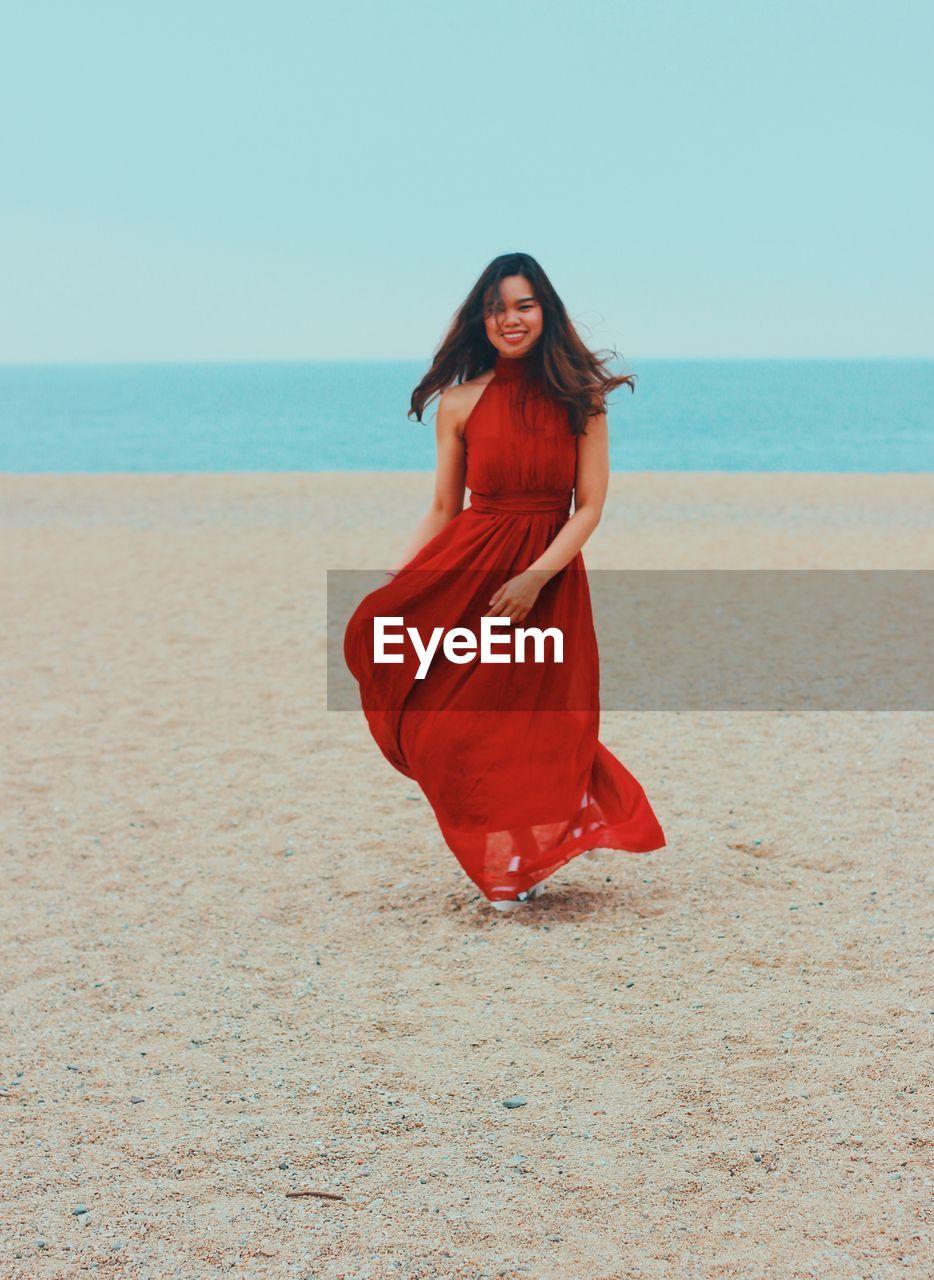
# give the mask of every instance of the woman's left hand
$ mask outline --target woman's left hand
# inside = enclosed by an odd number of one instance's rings
[[[533,606],[547,578],[545,573],[527,570],[509,580],[498,589],[491,598],[484,616],[509,616],[513,623],[522,622]]]

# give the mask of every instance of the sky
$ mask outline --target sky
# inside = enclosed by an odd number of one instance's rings
[[[430,359],[474,281],[492,257],[518,248],[540,261],[588,346],[634,357],[931,357],[934,352],[934,165],[932,159],[934,5],[927,0],[781,0],[574,0],[416,0],[322,3],[317,0],[0,1],[0,362]]]

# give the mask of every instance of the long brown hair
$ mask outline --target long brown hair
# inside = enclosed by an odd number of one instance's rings
[[[588,349],[578,335],[561,300],[541,266],[529,254],[514,252],[495,257],[481,274],[455,316],[446,335],[434,355],[431,366],[412,393],[409,417],[413,414],[420,423],[427,401],[450,385],[473,379],[493,367],[497,351],[487,337],[484,321],[487,308],[502,309],[500,283],[505,277],[521,275],[528,279],[543,311],[542,335],[527,355],[530,379],[544,395],[567,406],[569,426],[574,435],[586,434],[587,418],[606,411],[605,396],[624,383],[634,393],[637,374],[615,375],[605,369],[605,362],[616,350],[598,355]]]

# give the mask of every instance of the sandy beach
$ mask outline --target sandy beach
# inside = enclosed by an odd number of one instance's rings
[[[620,1280],[634,1276],[680,1280],[883,1280],[930,1275],[930,1063],[931,713],[919,712],[604,712],[600,737],[644,784],[669,845],[648,856],[598,850],[559,871],[541,901],[511,916],[492,912],[442,843],[425,798],[380,756],[361,714],[325,711],[325,570],[387,567],[428,505],[431,473],[214,475],[0,475],[3,540],[3,1147],[0,1280],[98,1275],[158,1280],[228,1276],[346,1280]],[[583,550],[588,568],[934,568],[934,475],[661,473],[614,475],[603,521]]]

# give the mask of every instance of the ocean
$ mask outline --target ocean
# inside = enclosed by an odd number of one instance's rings
[[[0,365],[0,470],[11,472],[97,473],[434,470],[434,400],[422,425],[406,417],[411,392],[427,365],[412,361]],[[638,375],[635,394],[622,387],[610,399],[611,468],[615,471],[691,471],[917,472],[934,470],[934,359],[688,360],[646,359],[615,368]]]

